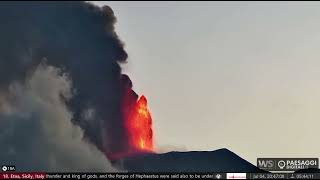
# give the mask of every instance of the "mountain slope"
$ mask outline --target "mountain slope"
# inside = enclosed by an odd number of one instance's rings
[[[152,154],[148,153],[138,154],[125,158],[124,158],[117,162],[118,165],[123,167],[127,170],[131,172],[266,172],[259,169],[253,165],[227,149],[220,149],[213,151],[201,151],[179,152],[170,152],[162,154]]]

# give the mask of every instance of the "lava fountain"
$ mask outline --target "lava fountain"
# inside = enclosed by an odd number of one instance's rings
[[[136,103],[130,114],[128,119],[127,120],[127,126],[129,137],[129,142],[131,146],[134,150],[141,151],[149,151],[153,152],[153,137],[152,124],[152,120],[150,112],[147,106],[147,101],[146,97],[142,95]]]
[[[132,82],[127,75],[123,74],[121,78],[123,98],[121,106],[122,110],[124,124],[124,128],[127,138],[126,142],[117,142],[126,144],[125,148],[121,152],[117,152],[107,153],[108,159],[120,159],[126,156],[129,156],[134,154],[143,152],[152,153],[154,152],[154,139],[152,127],[152,119],[150,111],[149,111],[146,97],[142,95],[140,98],[136,92],[132,90]]]

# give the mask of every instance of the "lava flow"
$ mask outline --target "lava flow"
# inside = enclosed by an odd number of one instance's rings
[[[150,113],[147,106],[147,100],[145,96],[141,96],[133,108],[127,120],[127,125],[129,137],[129,142],[132,148],[137,151],[153,151],[153,141],[152,120],[151,115]]]

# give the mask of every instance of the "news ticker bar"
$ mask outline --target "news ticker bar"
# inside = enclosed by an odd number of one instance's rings
[[[67,179],[65,178],[72,179],[122,179],[120,180],[127,179],[320,179],[320,173],[208,173],[148,173],[59,173],[37,172],[2,172],[0,175],[0,179]]]

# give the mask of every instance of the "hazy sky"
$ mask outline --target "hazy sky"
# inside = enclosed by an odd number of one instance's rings
[[[126,2],[96,2],[100,5],[111,5],[118,19],[116,30],[126,45],[126,49],[129,55],[129,63],[124,66],[124,71],[130,75],[137,93],[146,94],[153,117],[157,150],[213,150],[224,147],[228,148],[256,165],[256,157],[320,157],[319,132],[320,128],[320,2],[314,2]]]

